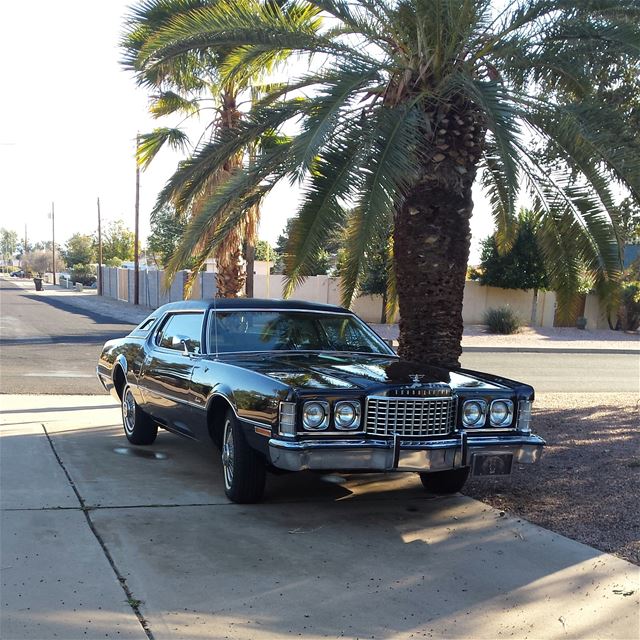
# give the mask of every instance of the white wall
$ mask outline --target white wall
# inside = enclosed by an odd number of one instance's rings
[[[483,324],[486,309],[508,305],[516,311],[526,325],[530,323],[533,291],[510,290],[483,286],[474,281],[466,281],[463,302],[463,320],[465,324]],[[341,305],[341,300],[339,279],[322,275],[309,277],[295,289],[291,298],[305,301]],[[179,274],[168,293],[164,289],[164,275],[161,271],[141,274],[141,303],[156,307],[169,301],[179,300],[184,274]],[[285,277],[281,275],[268,275],[265,262],[255,262],[258,266],[254,280],[254,294],[256,298],[282,299]],[[111,269],[103,267],[105,282],[105,295],[124,300],[131,298],[133,289],[132,274],[126,269]],[[382,296],[367,296],[357,297],[350,306],[365,322],[380,323],[382,307]],[[557,296],[552,292],[539,292],[536,322],[538,326],[553,327]],[[589,329],[603,329],[608,327],[606,319],[600,308],[596,295],[587,295],[585,313]],[[214,274],[207,272],[198,278],[193,289],[192,298],[211,297],[215,288]]]

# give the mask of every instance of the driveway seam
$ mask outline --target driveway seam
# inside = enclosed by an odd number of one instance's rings
[[[33,511],[56,511],[65,510],[82,511],[86,513],[93,511],[132,509],[182,508],[213,507],[235,507],[239,506],[231,502],[226,501],[224,502],[200,503],[160,503],[144,504],[122,505],[86,505],[79,507],[58,506],[48,507],[13,507],[0,509],[0,512]],[[428,495],[422,496],[408,496],[403,499],[410,501],[423,501],[442,500],[444,496]],[[310,500],[294,499],[285,499],[271,504],[285,505],[306,504]],[[394,497],[372,497],[362,500],[368,502],[385,502],[398,500]]]
[[[66,477],[77,498],[88,525],[101,548],[118,581],[126,596],[128,603],[149,640],[154,640],[154,637],[150,629],[147,621],[140,610],[140,600],[136,599],[126,582],[126,579],[117,566],[103,539],[97,530],[89,514],[91,507],[88,507],[76,486],[70,474],[62,461],[48,432],[44,423],[42,423],[42,427],[51,449],[59,465]]]

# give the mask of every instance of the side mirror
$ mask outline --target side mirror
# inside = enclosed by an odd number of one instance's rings
[[[182,344],[183,350],[183,354],[187,356],[192,356],[188,346],[189,341],[189,337],[181,335],[177,335],[172,337],[172,347],[176,347]]]

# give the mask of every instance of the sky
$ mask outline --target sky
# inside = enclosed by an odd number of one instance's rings
[[[121,67],[118,44],[129,2],[118,0],[33,0],[29,2],[7,3],[3,8],[3,35],[0,41],[0,55],[3,98],[0,102],[0,226],[15,230],[22,239],[27,226],[28,242],[51,239],[50,207],[55,204],[56,242],[63,244],[74,232],[93,234],[97,228],[96,198],[100,198],[103,224],[120,218],[133,230],[135,194],[135,133],[149,131],[160,124],[147,115],[148,100],[145,91],[137,87],[132,76]],[[141,176],[140,231],[143,238],[149,234],[149,215],[158,193],[182,156],[164,149]],[[259,235],[273,243],[295,211],[300,193],[284,183],[264,202]],[[493,225],[486,200],[476,188],[472,233],[471,264],[479,261],[478,242],[492,232]]]

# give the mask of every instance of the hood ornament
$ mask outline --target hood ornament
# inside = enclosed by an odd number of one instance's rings
[[[424,374],[412,374],[409,376],[413,383],[411,386],[414,387],[419,386],[421,381],[424,377]]]

